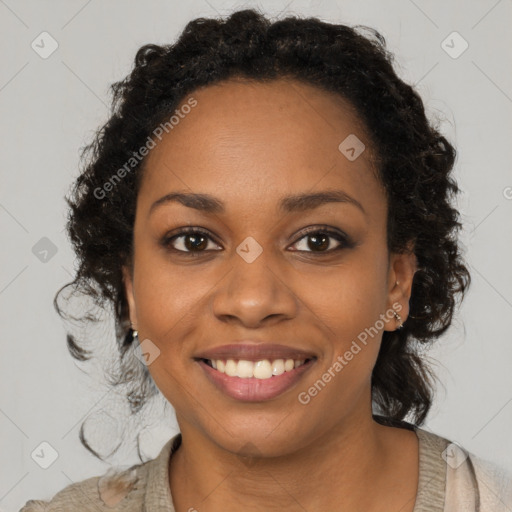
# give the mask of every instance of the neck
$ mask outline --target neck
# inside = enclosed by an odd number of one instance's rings
[[[385,440],[387,428],[375,422],[370,414],[366,411],[335,426],[299,451],[280,457],[258,457],[245,458],[223,449],[189,425],[182,427],[182,445],[172,457],[170,465],[170,477],[171,491],[177,512],[192,510],[230,511],[240,510],[240,503],[248,511],[300,510],[329,510],[341,508],[345,510],[369,510],[375,499],[373,492],[378,485],[389,461]]]

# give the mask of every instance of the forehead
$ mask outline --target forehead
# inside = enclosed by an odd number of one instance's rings
[[[198,89],[179,104],[184,105],[191,97],[197,102],[162,138],[146,158],[140,195],[143,209],[150,208],[150,202],[171,191],[182,190],[207,193],[221,197],[226,204],[262,205],[270,200],[274,191],[277,196],[329,188],[341,188],[351,195],[367,196],[370,201],[382,194],[381,185],[374,176],[371,148],[362,122],[349,102],[337,95],[297,81],[282,79],[264,83],[238,79],[230,80]],[[347,140],[365,150],[355,159],[350,160],[340,147]]]

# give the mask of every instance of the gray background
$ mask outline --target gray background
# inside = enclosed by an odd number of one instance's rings
[[[512,341],[509,322],[512,315],[512,199],[511,100],[512,5],[510,0],[451,1],[427,0],[358,1],[224,2],[219,0],[169,1],[28,1],[0,0],[0,35],[2,46],[0,73],[1,162],[0,215],[2,248],[0,266],[0,323],[2,330],[0,421],[0,510],[15,511],[28,499],[47,499],[69,483],[106,472],[108,465],[97,460],[82,447],[77,436],[80,423],[88,418],[92,431],[97,424],[111,425],[113,433],[126,426],[116,419],[115,394],[86,375],[92,366],[75,364],[66,349],[64,324],[53,310],[52,299],[58,288],[70,280],[74,259],[63,229],[66,213],[63,199],[78,171],[79,150],[108,117],[109,85],[129,73],[136,50],[144,43],[171,43],[189,20],[198,16],[224,15],[241,6],[259,6],[272,16],[290,13],[318,16],[326,21],[375,26],[385,37],[396,58],[399,75],[417,86],[431,116],[444,118],[441,128],[459,150],[455,173],[463,192],[459,202],[465,229],[462,236],[473,278],[472,287],[448,335],[430,352],[442,385],[425,427],[458,443],[474,453],[512,470],[511,428],[512,424]],[[152,458],[177,428],[171,410],[163,424],[153,423],[164,406],[157,401],[146,417],[153,426],[143,429],[145,455]],[[60,46],[45,60],[30,45],[43,31],[48,31]],[[455,30],[470,44],[467,50],[455,59],[443,49],[442,43]],[[137,462],[135,451],[126,449],[110,462],[125,466]],[[59,456],[46,470],[40,467],[54,452],[41,442],[48,442]],[[451,37],[447,41],[457,53],[463,41]],[[58,252],[41,253],[49,245],[48,238]],[[102,329],[112,329],[107,319]]]

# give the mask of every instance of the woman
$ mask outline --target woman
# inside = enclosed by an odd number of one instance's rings
[[[511,510],[512,479],[500,469],[421,427],[433,401],[433,376],[419,352],[449,329],[458,297],[462,298],[471,280],[457,244],[458,213],[450,202],[459,190],[451,175],[456,153],[452,145],[428,122],[420,96],[396,75],[382,35],[314,19],[288,18],[272,23],[254,10],[242,10],[225,20],[199,19],[190,22],[174,46],[145,45],[138,51],[132,73],[114,87],[114,112],[91,146],[92,157],[75,185],[68,228],[80,265],[73,287],[115,307],[121,361],[128,375],[136,375],[133,364],[145,371],[142,382],[134,378],[130,402],[135,412],[157,387],[176,411],[180,434],[169,440],[156,458],[122,472],[95,477],[66,487],[50,501],[29,501],[22,510],[271,511],[456,511]],[[85,352],[69,337],[71,353],[83,360]]]

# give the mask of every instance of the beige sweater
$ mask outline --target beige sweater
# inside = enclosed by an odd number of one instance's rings
[[[418,427],[413,427],[419,439],[419,485],[414,512],[512,512],[512,475],[493,464],[477,457],[444,438]],[[170,491],[168,472],[169,457],[181,444],[181,435],[177,434],[166,443],[156,458],[141,464],[135,465],[124,471],[90,478],[70,485],[59,492],[49,501],[29,500],[19,512],[96,512],[100,511],[149,512],[175,512]]]

